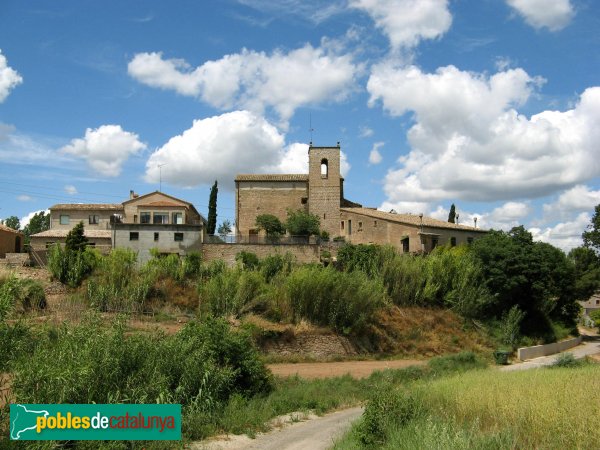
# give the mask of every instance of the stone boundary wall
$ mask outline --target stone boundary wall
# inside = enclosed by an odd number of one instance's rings
[[[21,266],[26,265],[30,263],[30,258],[28,253],[6,253],[5,257],[3,260],[4,263],[10,265]]]
[[[566,340],[559,342],[548,344],[529,347],[518,348],[518,359],[522,360],[526,360],[544,356],[552,355],[569,349],[578,345],[582,342],[582,338],[580,335],[579,337]]]
[[[202,246],[202,255],[204,261],[211,261],[221,259],[231,266],[235,265],[235,256],[239,253],[243,251],[254,253],[261,259],[269,255],[284,255],[287,253],[294,255],[298,263],[312,263],[320,261],[320,248],[318,244],[301,244],[281,245],[259,244],[234,244],[204,243]]]
[[[336,335],[299,334],[287,339],[268,340],[261,345],[261,350],[265,353],[272,355],[283,356],[305,356],[319,358],[323,358],[339,356],[351,356],[359,354],[348,338]]]

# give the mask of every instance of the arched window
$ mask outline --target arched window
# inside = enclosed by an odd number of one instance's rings
[[[323,178],[327,178],[328,176],[328,160],[326,159],[322,159],[321,162],[321,177]]]

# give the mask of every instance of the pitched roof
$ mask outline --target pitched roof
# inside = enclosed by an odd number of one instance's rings
[[[124,209],[122,204],[90,204],[76,203],[74,204],[57,204],[50,207],[51,210],[108,210],[121,211]]]
[[[15,230],[9,227],[2,224],[0,224],[0,230],[11,233],[23,235],[23,234],[21,231],[17,230]]]
[[[340,208],[341,211],[359,214],[388,221],[419,226],[421,225],[421,218],[419,215],[411,214],[401,214],[391,213],[369,208]],[[427,227],[451,229],[457,229],[476,232],[488,232],[485,230],[465,225],[455,224],[425,216],[422,216],[422,222],[423,226]]]
[[[159,194],[172,200],[174,200],[178,202],[184,203],[187,205],[193,205],[189,202],[170,195],[169,195],[157,190],[149,193],[137,196],[138,197],[131,198],[123,202],[123,206],[124,205],[131,202],[138,201],[147,197],[155,194]]]
[[[138,206],[144,206],[163,207],[179,207],[183,206],[179,204],[174,202],[164,201],[156,201],[154,202],[146,203]]]
[[[309,177],[308,174],[239,174],[235,176],[235,181],[308,181]]]
[[[31,237],[40,238],[65,238],[71,229],[51,229],[35,234],[31,235]],[[90,238],[111,238],[111,230],[100,230],[84,229],[84,233],[85,237]]]

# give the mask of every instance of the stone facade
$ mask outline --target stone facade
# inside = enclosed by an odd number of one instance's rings
[[[125,224],[121,223],[114,226],[112,242],[115,248],[128,248],[138,254],[138,263],[143,264],[152,258],[151,253],[151,249],[155,249],[162,254],[177,254],[180,256],[184,256],[190,252],[195,251],[200,252],[203,240],[203,228],[199,225],[167,225]]]
[[[331,236],[335,236],[339,229],[339,210],[341,203],[341,190],[342,188],[340,170],[340,147],[311,147],[309,149],[309,196],[308,198],[309,212],[318,216],[320,220],[320,227]]]
[[[219,244],[205,243],[202,247],[202,251],[203,261],[223,260],[230,266],[235,265],[235,256],[242,251],[254,253],[261,259],[270,255],[284,255],[290,252],[295,258],[296,262],[301,263],[314,263],[320,261],[320,245],[312,244],[271,245],[267,244]]]

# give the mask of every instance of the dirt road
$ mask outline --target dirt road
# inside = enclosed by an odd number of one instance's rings
[[[426,364],[426,361],[420,360],[390,360],[388,361],[354,361],[319,363],[307,363],[271,364],[267,367],[277,376],[290,376],[297,375],[303,378],[311,379],[336,377],[348,374],[355,378],[363,378],[367,377],[373,372],[378,370],[393,369],[398,369],[414,365],[421,365]]]
[[[196,450],[227,450],[250,449],[273,450],[302,450],[306,449],[317,450],[325,450],[331,447],[336,439],[344,434],[349,428],[352,422],[360,417],[364,409],[359,407],[339,411],[305,421],[294,423],[283,428],[259,435],[254,439],[245,436],[229,436],[227,440],[217,440],[192,444],[189,449]]]

